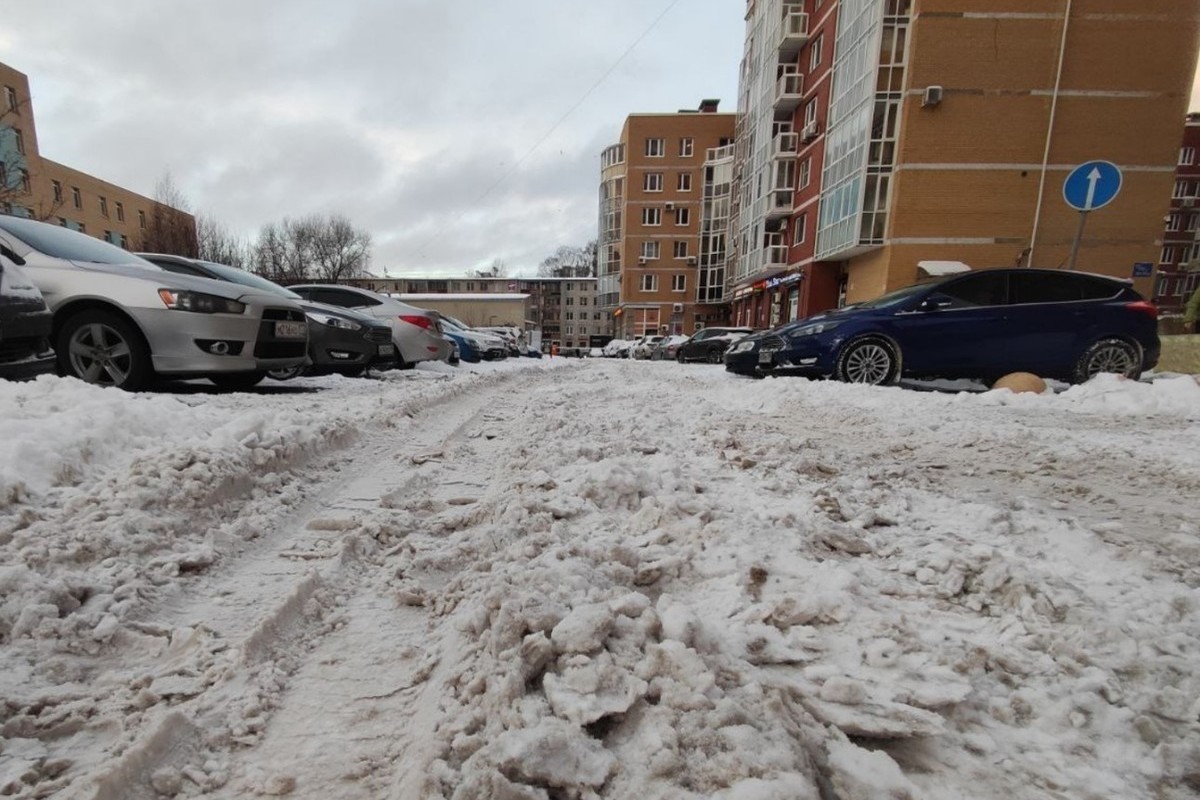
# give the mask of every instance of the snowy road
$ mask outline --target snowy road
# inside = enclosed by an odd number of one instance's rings
[[[0,392],[0,796],[86,798],[285,795],[308,798],[841,798],[1189,798],[1200,790],[1200,387],[1189,377],[1137,384],[1107,379],[1054,396],[954,395],[784,380],[740,381],[717,368],[646,362],[484,364],[476,374],[419,371],[381,381],[311,380],[254,394],[128,396],[52,379]]]

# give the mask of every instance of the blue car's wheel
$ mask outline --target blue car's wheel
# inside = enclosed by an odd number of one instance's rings
[[[874,385],[892,385],[898,381],[900,370],[900,359],[895,347],[890,341],[877,337],[866,336],[851,341],[844,346],[838,357],[834,373],[836,379],[844,382]]]
[[[1082,383],[1101,373],[1115,373],[1130,379],[1137,379],[1141,373],[1142,359],[1140,350],[1129,342],[1119,338],[1107,338],[1094,343],[1087,349],[1076,363],[1072,377],[1074,383]]]

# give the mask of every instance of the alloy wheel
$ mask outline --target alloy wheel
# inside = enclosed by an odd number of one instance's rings
[[[1087,377],[1091,378],[1101,373],[1114,373],[1124,375],[1131,375],[1135,368],[1134,355],[1128,345],[1114,342],[1101,347],[1093,352],[1092,356],[1087,365]]]
[[[883,382],[888,378],[893,366],[893,359],[890,353],[883,345],[872,342],[867,342],[854,348],[846,357],[844,372],[848,382],[877,385]]]
[[[133,364],[133,354],[128,343],[114,327],[98,322],[93,322],[80,327],[71,335],[69,343],[69,358],[73,372],[86,382],[102,385],[121,386],[128,380]]]

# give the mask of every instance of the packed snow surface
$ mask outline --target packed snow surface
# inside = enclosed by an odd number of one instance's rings
[[[56,378],[0,386],[0,797],[114,798],[291,796],[304,798],[866,800],[1062,798],[1180,800],[1200,792],[1200,385],[1191,376],[1156,376],[1138,383],[1105,376],[1055,393],[915,391],[796,380],[745,381],[714,367],[652,362],[517,360],[454,369],[440,365],[368,379],[306,379],[225,394],[193,384],[136,396]]]

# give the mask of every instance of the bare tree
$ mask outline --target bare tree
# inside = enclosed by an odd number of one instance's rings
[[[371,252],[371,237],[366,231],[355,228],[345,216],[333,215],[324,219],[309,219],[314,225],[316,234],[312,241],[311,265],[316,278],[335,283],[347,278],[365,275]]]
[[[188,204],[186,198],[174,182],[170,173],[166,172],[157,183],[154,196],[156,202],[139,246],[140,250],[196,258],[199,249],[195,219],[187,212]]]
[[[247,268],[252,260],[251,246],[244,240],[237,237],[221,222],[206,214],[196,214],[196,227],[198,247],[198,258],[217,263],[243,268]]]
[[[475,277],[485,278],[508,277],[508,267],[500,257],[495,257],[488,268],[475,270],[469,274]]]
[[[582,246],[560,246],[553,254],[542,261],[538,268],[538,277],[591,277],[595,275],[597,252],[597,242],[594,240]]]

